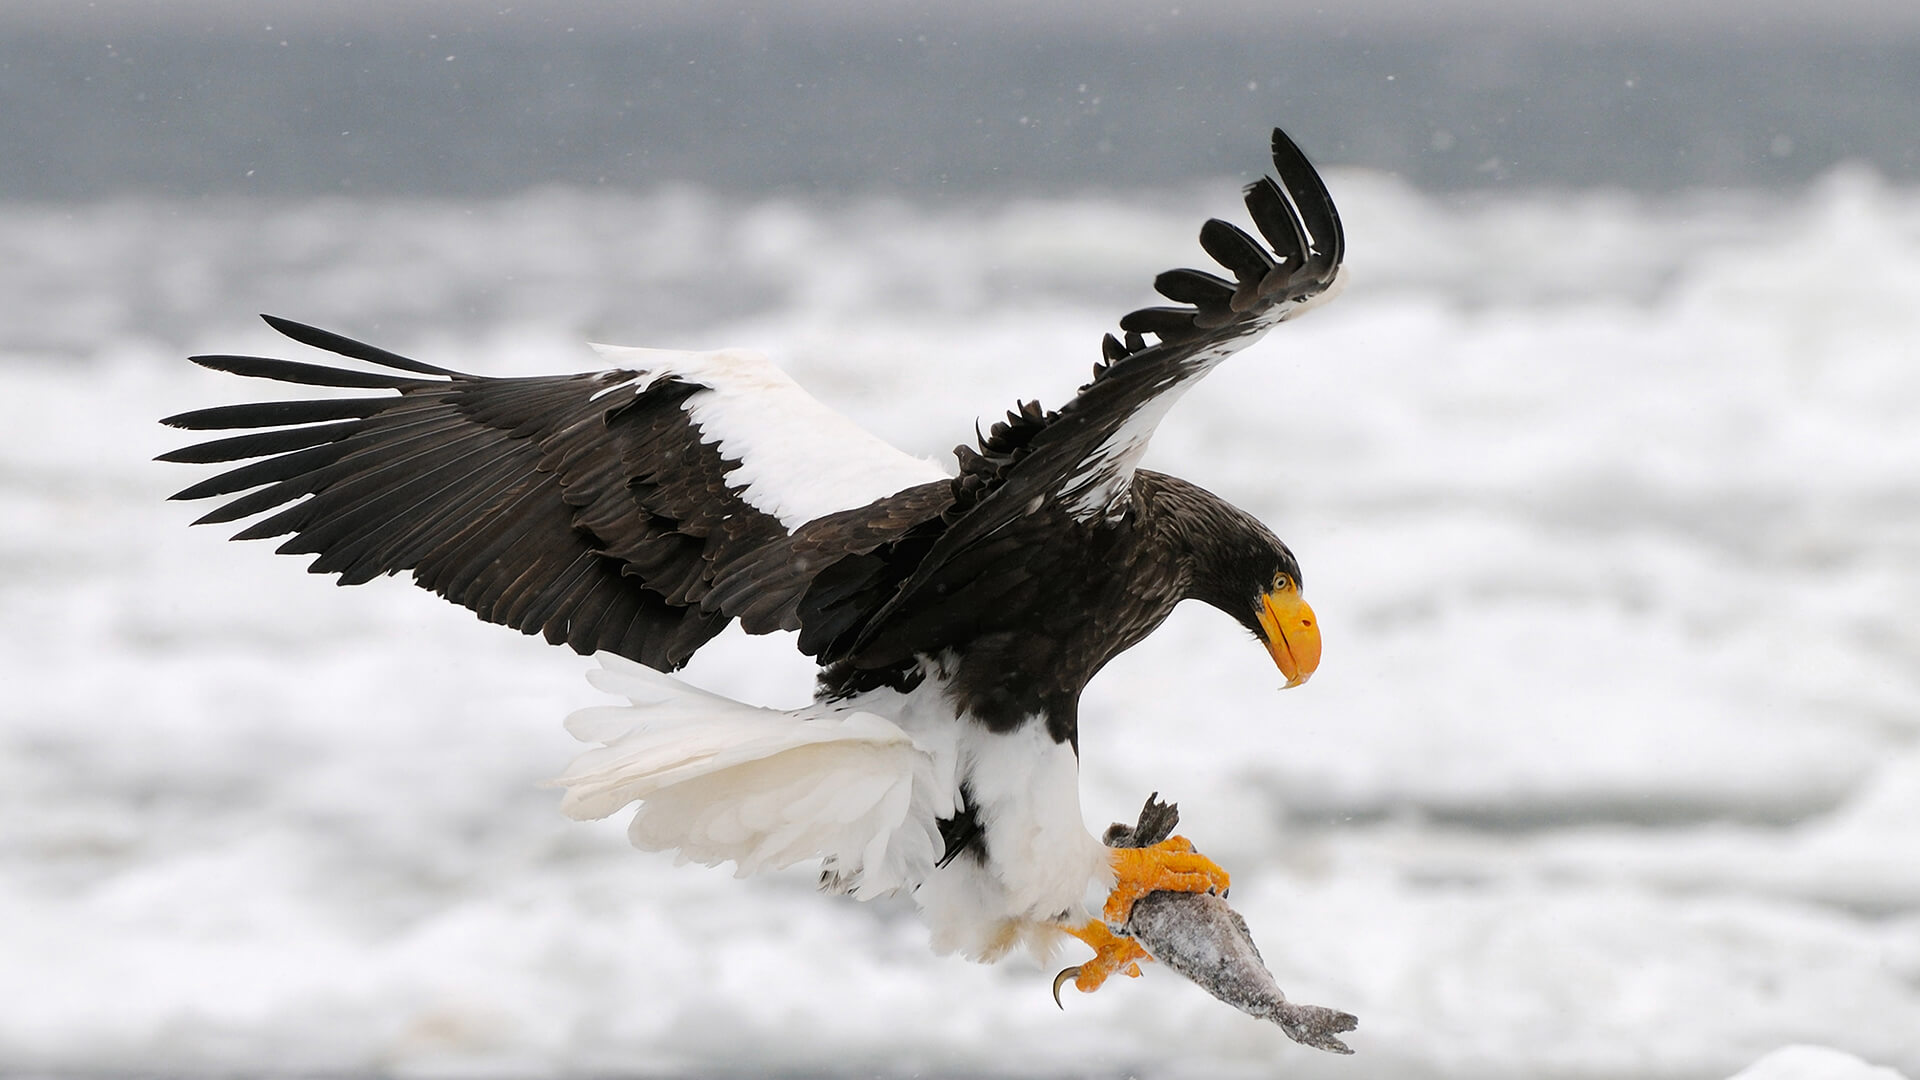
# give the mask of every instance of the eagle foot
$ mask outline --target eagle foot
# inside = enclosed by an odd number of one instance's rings
[[[1094,949],[1096,955],[1082,964],[1062,970],[1054,978],[1053,993],[1057,1006],[1061,987],[1070,980],[1081,993],[1093,993],[1117,972],[1132,977],[1140,976],[1139,962],[1152,959],[1141,945],[1125,932],[1135,902],[1156,891],[1225,894],[1230,884],[1230,876],[1213,861],[1195,852],[1192,843],[1182,836],[1173,836],[1145,847],[1112,847],[1111,857],[1117,883],[1104,906],[1101,917],[1078,927],[1067,927],[1065,931]]]
[[[1122,928],[1126,926],[1135,902],[1152,892],[1163,891],[1225,894],[1231,884],[1228,873],[1210,859],[1195,852],[1191,841],[1176,835],[1151,846],[1139,848],[1113,848],[1111,855],[1117,883],[1105,904],[1102,917],[1108,927]]]
[[[1082,927],[1066,927],[1065,931],[1095,949],[1095,956],[1082,964],[1064,969],[1054,979],[1053,994],[1056,1005],[1064,1008],[1059,997],[1062,985],[1071,979],[1079,992],[1088,993],[1095,991],[1110,977],[1117,972],[1133,978],[1141,976],[1139,962],[1150,959],[1143,948],[1131,938],[1115,933],[1101,920],[1091,920]]]

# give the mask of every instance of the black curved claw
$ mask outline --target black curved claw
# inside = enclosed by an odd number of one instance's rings
[[[1077,979],[1081,971],[1081,966],[1072,966],[1064,969],[1055,976],[1052,986],[1052,994],[1057,1007],[1064,1011],[1064,1006],[1060,997],[1061,986],[1070,979]]]

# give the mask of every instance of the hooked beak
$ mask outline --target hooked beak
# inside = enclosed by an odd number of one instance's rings
[[[1262,595],[1257,618],[1267,647],[1279,669],[1287,678],[1286,687],[1291,688],[1306,682],[1316,669],[1321,656],[1321,639],[1313,611],[1300,595],[1297,588],[1290,584]]]

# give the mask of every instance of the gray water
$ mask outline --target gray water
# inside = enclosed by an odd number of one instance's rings
[[[731,191],[895,190],[924,198],[971,192],[1155,185],[1261,168],[1247,135],[1281,123],[1321,162],[1386,170],[1429,188],[1778,186],[1802,183],[1847,160],[1895,178],[1920,177],[1914,103],[1920,100],[1920,24],[1892,4],[1838,3],[1814,9],[1764,2],[1582,9],[1520,4],[1273,3],[1056,5],[555,3],[524,7],[434,2],[383,5],[16,3],[0,13],[0,197],[67,198],[123,192],[297,194],[495,194],[547,183],[649,187],[673,179]]]

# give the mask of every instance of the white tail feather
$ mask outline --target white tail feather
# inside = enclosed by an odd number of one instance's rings
[[[631,704],[584,709],[567,718],[567,729],[580,740],[604,744],[578,756],[557,782],[567,789],[561,809],[577,819],[602,818],[635,801],[640,803],[629,829],[631,843],[644,850],[677,852],[682,859],[710,865],[733,861],[740,876],[822,858],[837,881],[863,899],[917,883],[931,870],[941,845],[935,816],[952,799],[936,785],[933,757],[892,721],[869,711],[836,712],[822,707],[785,711],[756,707],[704,691],[618,656],[603,653],[589,679],[596,687],[626,697]]]

